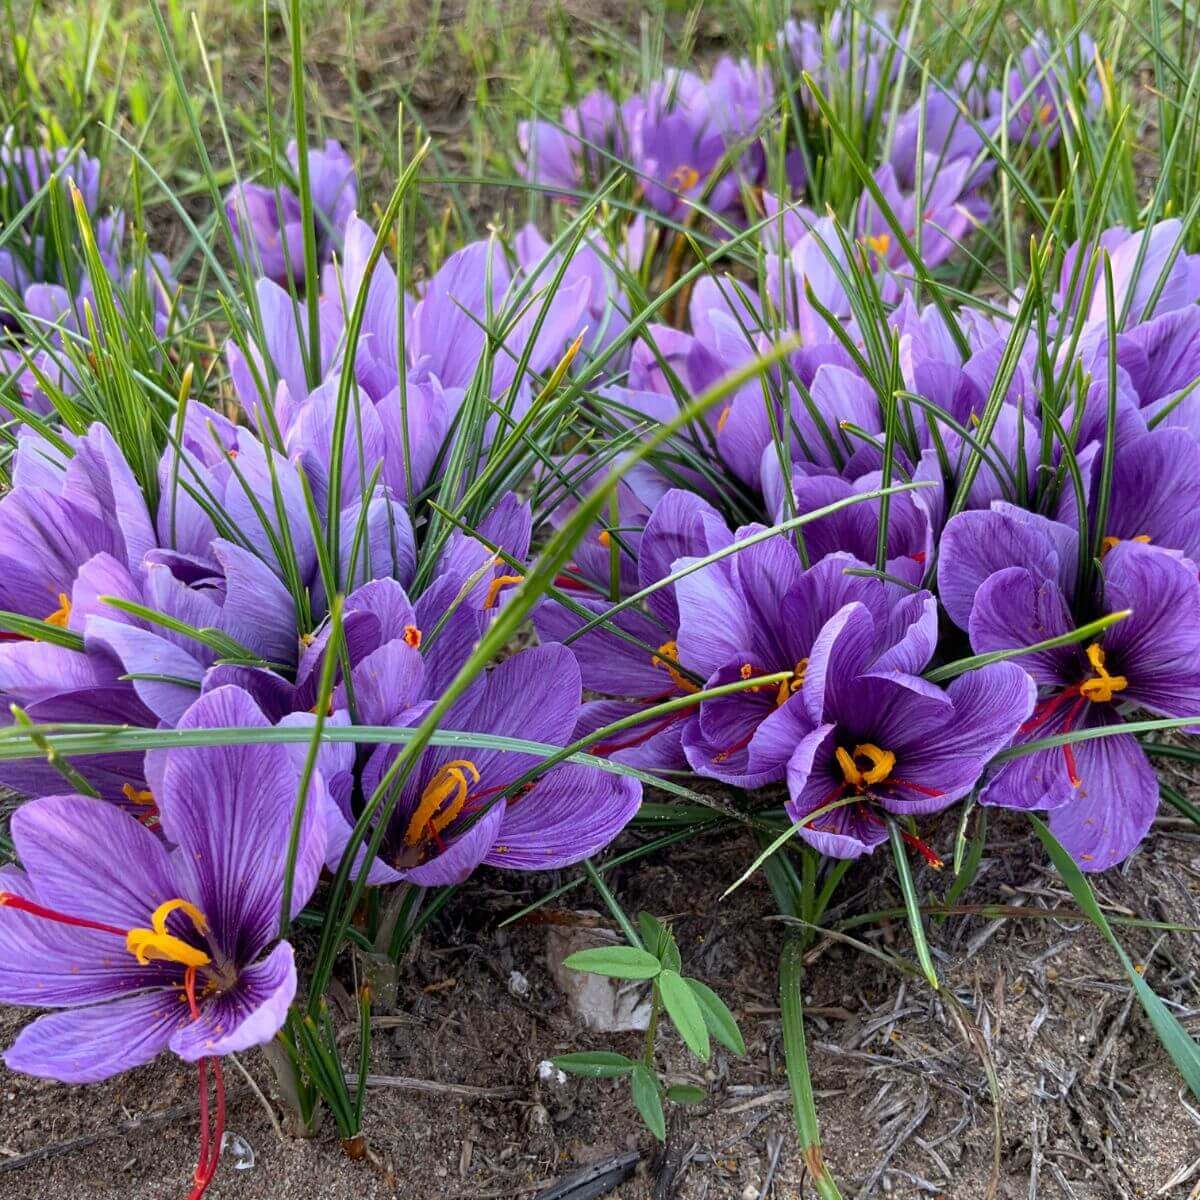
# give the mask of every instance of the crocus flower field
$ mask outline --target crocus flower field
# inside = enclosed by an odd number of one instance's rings
[[[187,164],[164,164],[121,123],[141,91],[86,119],[50,112],[13,36],[0,142],[0,696],[0,783],[7,789],[0,854],[0,1002],[32,1010],[3,1057],[12,1072],[88,1087],[171,1054],[199,1084],[197,1166],[175,1191],[196,1199],[223,1175],[229,1056],[264,1056],[292,1135],[337,1134],[327,1152],[372,1160],[368,1075],[378,1019],[395,1020],[397,974],[444,939],[443,912],[533,872],[539,914],[568,887],[589,892],[618,938],[567,957],[565,967],[645,991],[645,1035],[533,1048],[548,1069],[617,1087],[668,1158],[709,1091],[673,1079],[663,1049],[680,1042],[696,1065],[746,1054],[733,999],[690,975],[692,950],[662,913],[628,912],[609,867],[639,870],[716,831],[729,851],[703,883],[706,907],[763,881],[779,915],[774,959],[758,964],[762,990],[777,996],[803,1195],[859,1195],[824,1153],[806,1046],[804,1001],[831,938],[878,955],[898,987],[939,990],[938,942],[961,899],[1004,904],[975,878],[985,852],[1044,862],[1122,971],[1120,987],[1182,1086],[1200,1098],[1196,1007],[1165,1002],[1093,890],[1105,872],[1125,870],[1164,817],[1200,824],[1179,776],[1200,754],[1200,308],[1197,31],[1190,6],[951,5],[949,19],[908,1],[895,8],[751,4],[698,53],[693,16],[642,18],[642,62],[601,74],[562,68],[587,54],[563,16],[558,82],[523,97],[500,158],[481,172],[497,206],[469,228],[445,198],[464,186],[409,103],[393,105],[386,158],[323,127],[306,83],[306,11],[282,4],[284,89],[268,97],[254,135],[212,135],[178,20],[147,4]],[[866,882],[885,877],[897,903],[887,952],[850,937]]]

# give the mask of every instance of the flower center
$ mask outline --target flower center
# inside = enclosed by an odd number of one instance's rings
[[[1112,675],[1105,669],[1105,652],[1099,643],[1091,643],[1086,650],[1086,654],[1095,675],[1080,683],[1080,694],[1091,702],[1110,702],[1115,694],[1126,689],[1129,683],[1124,675]]]
[[[71,612],[72,607],[70,599],[67,593],[61,591],[58,595],[59,607],[44,618],[46,624],[61,628],[66,628]]]
[[[651,664],[666,671],[677,688],[686,693],[694,693],[700,689],[684,676],[677,665],[678,657],[678,649],[676,641],[670,640],[660,646],[657,653],[651,657]]]
[[[410,820],[404,836],[405,845],[414,846],[439,835],[463,810],[471,785],[480,781],[480,773],[470,760],[454,760],[444,765],[433,777],[422,792],[417,808]]]
[[[891,240],[891,235],[887,233],[883,233],[878,235],[868,236],[866,239],[868,245],[875,253],[881,257],[886,256],[890,248]]]
[[[1101,547],[1101,558],[1105,555],[1123,540],[1116,536],[1111,535],[1106,537],[1102,540]],[[1149,534],[1139,534],[1127,540],[1132,542],[1144,544],[1150,544],[1152,540]]]
[[[809,661],[806,657],[799,660],[796,664],[791,679],[785,680],[780,684],[776,699],[776,707],[781,706],[796,692],[803,686]]]
[[[695,187],[700,180],[700,172],[694,167],[687,164],[681,164],[674,169],[668,177],[667,182],[672,188],[681,191],[686,191]]]
[[[855,745],[852,753],[841,747],[836,748],[835,756],[846,783],[861,792],[869,785],[881,784],[888,779],[896,763],[896,755],[871,743]]]
[[[172,912],[179,911],[189,918],[197,933],[204,935],[208,929],[207,919],[196,906],[180,898],[175,898],[162,903],[151,916],[151,928],[134,928],[126,934],[126,947],[142,966],[153,960],[175,962],[190,968],[207,966],[211,961],[209,955],[169,932],[166,923]]]

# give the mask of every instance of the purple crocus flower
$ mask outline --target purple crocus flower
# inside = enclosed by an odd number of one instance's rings
[[[233,233],[236,253],[247,258],[266,277],[286,287],[290,275],[300,287],[304,282],[304,236],[301,201],[294,191],[282,183],[275,187],[248,182],[231,189],[224,204]],[[309,149],[308,164],[319,257],[326,258],[331,248],[339,243],[342,232],[357,203],[357,182],[352,161],[337,140],[327,139],[323,148]],[[294,172],[298,170],[298,148],[293,140],[286,153]]]
[[[517,137],[521,157],[517,168],[526,179],[549,187],[569,198],[586,182],[598,182],[614,163],[607,155],[618,161],[626,155],[628,144],[628,123],[637,102],[620,105],[605,90],[597,89],[583,97],[578,105],[564,107],[559,125],[543,120],[518,122]]]
[[[772,100],[769,76],[746,62],[722,58],[708,84],[692,72],[674,69],[650,86],[633,120],[631,156],[649,204],[668,217],[683,218],[698,201],[715,211],[725,211],[737,201],[743,183],[754,183],[760,178],[764,159],[762,149],[750,140]]]
[[[856,10],[836,9],[825,24],[820,25],[810,20],[788,19],[779,35],[779,45],[788,52],[796,68],[811,75],[821,93],[827,97],[848,96],[854,107],[868,118],[880,101],[882,88],[894,79],[901,63],[905,36],[891,33],[888,15],[884,12],[867,15]],[[798,95],[811,106],[811,100],[803,88]],[[888,62],[889,45],[895,47]]]
[[[923,131],[925,159],[923,165],[927,179],[930,162],[937,169],[961,159],[969,165],[967,185],[975,188],[993,173],[996,163],[986,160],[979,162],[985,145],[981,131],[993,137],[999,124],[999,117],[972,116],[959,97],[935,83],[931,83],[923,110],[919,100],[901,114],[893,130],[889,161],[901,186],[911,191],[916,185],[918,161],[917,156]]]
[[[1108,317],[1103,267],[1092,270],[1091,289],[1085,294],[1091,256],[1105,250],[1111,258],[1117,316],[1128,309],[1127,328],[1195,303],[1200,297],[1200,256],[1183,253],[1182,223],[1173,217],[1138,232],[1115,226],[1101,233],[1095,245],[1074,244],[1066,253],[1061,270],[1058,303],[1066,317],[1080,312],[1098,339],[1103,333]]]
[[[974,789],[991,758],[1008,744],[1032,710],[1036,688],[1027,674],[1013,663],[999,663],[959,676],[944,690],[902,670],[879,669],[876,660],[881,639],[875,616],[860,602],[842,608],[820,630],[810,655],[796,718],[807,729],[798,737],[787,766],[788,815],[801,825],[798,834],[822,853],[849,859],[871,851],[888,838],[885,814],[896,817],[917,816],[942,810]]]
[[[1028,140],[1030,145],[1056,146],[1061,136],[1061,123],[1066,112],[1073,108],[1073,119],[1084,124],[1095,119],[1102,107],[1103,93],[1096,65],[1097,47],[1090,35],[1080,34],[1071,44],[1056,46],[1045,32],[1038,31],[1029,45],[1024,49],[1007,81],[1007,107],[1010,139],[1014,141]],[[1001,113],[1000,96],[992,97],[993,112],[998,118]]]
[[[846,554],[831,554],[807,570],[789,539],[781,536],[753,545],[678,581],[676,590],[682,616],[677,641],[679,662],[713,688],[764,674],[791,672],[783,683],[703,701],[684,729],[683,742],[689,763],[698,772],[749,789],[782,779],[798,738],[809,732],[802,690],[820,629],[848,603],[862,603],[872,615],[877,641],[872,658],[872,671],[920,671],[931,657],[937,636],[937,602],[928,592],[910,592],[879,580],[846,573],[865,565]],[[752,527],[738,531],[741,537],[755,531]]]
[[[1040,687],[1043,698],[1021,731],[1024,742],[1073,731],[1121,726],[1126,712],[1137,707],[1167,718],[1200,715],[1197,631],[1200,626],[1200,584],[1193,566],[1164,549],[1125,539],[1105,552],[1098,613],[1132,611],[1095,640],[1018,658]],[[1030,645],[1070,632],[1076,625],[1070,598],[1074,595],[1078,537],[1073,529],[1030,514],[1000,508],[958,516],[948,524],[942,541],[939,575],[948,613],[969,635],[978,653]],[[1025,809],[1049,809],[1051,829],[1084,870],[1099,871],[1129,856],[1145,835],[1157,810],[1158,784],[1143,751],[1132,736],[1120,733],[1031,753],[1005,764],[981,795],[982,803]]]
[[[4,1056],[12,1070],[74,1083],[94,1082],[147,1062],[167,1048],[191,1063],[267,1043],[281,1027],[297,984],[292,948],[286,941],[276,943],[288,841],[301,776],[283,746],[265,745],[150,751],[147,770],[161,822],[162,839],[110,804],[74,794],[31,800],[13,815],[11,829],[23,868],[0,868],[0,1001],[60,1010],[27,1026]],[[302,822],[292,897],[293,916],[309,900],[324,859],[323,784],[318,775]],[[182,728],[266,727],[266,720],[245,694],[229,687],[200,698],[181,721]]]
[[[586,236],[569,261],[563,275],[562,286],[569,286],[581,278],[587,281],[587,297],[584,314],[587,325],[586,349],[593,355],[604,351],[628,326],[628,303],[623,297],[614,271],[606,260],[611,257],[601,245]],[[560,266],[561,257],[550,253],[550,245],[533,224],[527,224],[514,238],[514,248],[519,266],[526,277],[545,286],[553,280]]]
[[[504,800],[498,796],[541,760],[535,755],[493,749],[457,746],[427,748],[405,782],[370,878],[377,883],[405,880],[426,886],[461,882],[480,864],[523,870],[548,870],[578,862],[608,844],[630,820],[640,804],[641,786],[633,779],[566,762]],[[579,669],[570,651],[558,645],[526,649],[497,665],[447,712],[443,729],[522,739],[561,747],[571,740],[578,714],[581,687]],[[336,795],[328,808],[330,861],[343,853],[355,811]],[[375,790],[398,751],[383,746],[372,755],[363,772],[362,791],[367,797]],[[415,724],[424,714],[424,706],[412,706],[396,725]]]
[[[12,142],[12,130],[8,129],[0,145],[0,187],[11,190],[18,207],[23,206],[47,184],[55,172],[59,171],[64,187],[74,184],[81,194],[86,210],[93,215],[99,207],[101,164],[97,158],[62,147],[52,150],[45,147],[17,146]]]
[[[900,188],[895,169],[888,162],[876,170],[875,179],[889,211],[913,245],[919,248],[921,263],[931,269],[948,259],[986,218],[990,206],[974,188],[970,159],[960,158],[944,163],[927,153],[923,180],[924,196]],[[874,197],[865,193],[859,215],[859,233],[873,268],[881,274],[882,298],[888,302],[898,300],[915,268]]]
[[[0,608],[64,627],[72,626],[72,593],[83,566],[99,554],[109,555],[135,576],[141,572],[145,554],[156,545],[156,537],[142,493],[124,457],[106,427],[96,423],[81,438],[65,437],[70,452],[67,456],[38,434],[27,432],[20,437],[13,474],[14,487],[0,502]]]

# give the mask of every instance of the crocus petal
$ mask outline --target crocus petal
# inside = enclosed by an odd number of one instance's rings
[[[1068,633],[1073,626],[1067,601],[1057,583],[1023,567],[1009,567],[994,573],[977,589],[968,627],[972,648],[978,653],[988,653],[1032,645]],[[1023,655],[1016,659],[1041,685],[1058,688],[1077,681],[1071,677],[1079,654],[1076,647],[1067,646]]]
[[[156,990],[106,1003],[45,1015],[27,1026],[3,1056],[10,1070],[69,1083],[93,1083],[152,1061],[165,1047],[187,1012],[176,991]]]
[[[525,870],[544,870],[567,866],[593,854],[611,842],[635,814],[641,801],[641,784],[634,779],[575,764],[564,764],[539,781],[528,793],[502,805],[503,817],[497,837],[484,861],[494,866]]]
[[[129,815],[103,800],[75,795],[41,797],[20,807],[11,819],[13,842],[42,903],[61,912],[102,922],[126,930],[147,924],[150,915],[160,904],[180,894],[163,841]],[[124,946],[116,939],[117,952],[125,954]]]
[[[188,884],[189,896],[207,917],[214,944],[236,963],[250,963],[274,935],[278,926],[288,842],[299,789],[299,776],[284,745],[246,745],[179,748],[148,752],[146,769],[158,804],[164,832],[177,847],[176,872]],[[246,693],[228,686],[202,695],[180,719],[179,729],[226,728],[266,728],[266,719]],[[317,813],[323,781],[316,778],[301,827],[292,894],[293,915],[312,895],[324,858],[324,837]]]
[[[200,1002],[200,1016],[179,1028],[170,1039],[170,1049],[186,1061],[194,1062],[204,1057],[226,1055],[270,1042],[283,1025],[296,990],[296,973],[292,948],[288,942],[282,940],[265,960],[239,970],[236,984],[220,995]]]
[[[1000,662],[960,676],[951,682],[947,692],[954,706],[952,719],[932,737],[915,738],[906,745],[897,747],[896,777],[879,798],[882,805],[892,811],[906,813],[936,811],[966,794],[978,780],[989,760],[1009,743],[1032,712],[1036,696],[1035,684],[1027,673],[1014,663]],[[921,792],[903,784],[920,784]]]
[[[1114,668],[1128,677],[1128,689],[1121,695],[1165,716],[1200,716],[1200,585],[1193,567],[1165,551],[1135,543],[1124,542],[1114,547],[1104,559],[1105,603],[1110,610],[1132,609],[1132,615],[1107,630],[1104,640],[1104,651],[1112,656]]]
[[[1156,776],[1137,740],[1123,733],[1075,743],[1074,750],[1078,773],[1082,783],[1069,800],[1051,812],[1049,821],[1051,830],[1084,871],[1101,871],[1125,859],[1145,837],[1157,812],[1159,790]]]
[[[422,886],[441,886],[463,882],[484,860],[496,842],[504,817],[504,803],[494,804],[465,832],[448,843],[445,849],[421,865],[399,871],[400,877]]]

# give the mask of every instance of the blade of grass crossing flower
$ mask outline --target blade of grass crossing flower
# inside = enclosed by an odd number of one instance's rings
[[[301,775],[299,790],[292,819],[285,861],[280,911],[280,938],[285,937],[291,921],[293,887],[300,840],[312,782],[321,745],[321,736],[329,710],[334,684],[335,668],[339,661],[336,649],[342,638],[342,615],[344,599],[339,595],[334,597],[330,613],[330,634],[321,668],[312,736]]]
[[[1061,635],[1030,645],[969,656],[926,672],[924,678],[933,683],[945,683],[963,674],[990,664],[1094,639],[1105,630],[1132,614],[1132,610],[1128,609],[1111,613]]]

